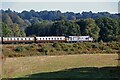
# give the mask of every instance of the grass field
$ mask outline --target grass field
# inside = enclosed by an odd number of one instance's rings
[[[118,75],[119,73],[116,74],[116,71],[119,71],[115,69],[115,72],[114,69],[112,68],[116,68],[116,67],[118,64],[118,55],[116,54],[82,54],[80,55],[70,55],[52,56],[42,56],[26,57],[10,58],[6,58],[6,60],[3,66],[3,70],[4,72],[3,77],[6,78],[18,78],[22,77],[37,78],[67,78],[71,77],[74,78],[79,78],[84,77],[82,78],[89,77],[99,77],[97,78],[111,77],[111,75],[114,75],[114,77],[118,77]],[[115,76],[114,74],[115,73]]]

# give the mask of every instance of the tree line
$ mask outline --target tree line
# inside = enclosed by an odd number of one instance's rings
[[[29,12],[24,11],[20,13],[14,12],[16,11],[12,11],[9,9],[5,11],[4,10],[0,10],[2,11],[2,15],[1,13],[0,16],[2,19],[1,23],[0,21],[2,31],[0,34],[2,36],[71,36],[78,36],[76,35],[86,36],[88,35],[94,38],[95,41],[102,41],[106,42],[113,41],[119,41],[120,39],[120,23],[119,14],[110,14],[110,12],[108,17],[107,13],[108,14],[107,12],[100,13],[96,13],[96,15],[104,14],[103,16],[95,17],[96,18],[90,17],[90,13],[93,14],[92,12],[85,12],[81,15],[84,17],[80,18],[76,18],[76,16],[74,16],[74,19],[70,19],[68,17],[68,12],[64,13],[62,13],[59,11],[47,11],[36,12],[33,10],[32,10]],[[44,16],[49,14],[47,13],[51,14],[54,13],[54,15],[50,17],[54,17],[57,19],[45,19]],[[55,12],[56,12],[62,15],[56,16]],[[71,17],[73,18],[73,16],[69,14],[69,17]],[[46,18],[51,18],[48,16],[46,16]],[[75,13],[70,13],[73,14],[75,15]],[[44,17],[40,16],[43,15]],[[35,15],[36,13],[36,17]],[[66,15],[63,15],[64,14]]]

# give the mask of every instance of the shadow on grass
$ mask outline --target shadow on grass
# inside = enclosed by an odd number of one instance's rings
[[[118,62],[118,66],[120,67],[120,52],[118,55],[118,60],[117,58]]]
[[[25,80],[23,79],[27,80],[25,79],[30,80],[120,80],[120,67],[116,66],[118,67],[104,67],[100,68],[96,67],[85,67],[77,68],[67,69],[59,71],[53,72],[39,73],[35,74],[27,75],[21,78],[12,79],[15,80],[22,80],[20,79]]]

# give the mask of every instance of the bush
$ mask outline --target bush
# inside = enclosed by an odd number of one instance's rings
[[[109,50],[108,51],[111,50],[113,50],[108,46],[99,46],[102,47],[102,50],[107,50],[105,51]]]
[[[48,53],[49,51],[47,47],[42,47],[40,50],[40,52]]]
[[[52,47],[53,46],[55,48],[60,48],[60,43],[53,43]]]
[[[93,43],[92,48],[96,48],[99,49],[99,46],[97,44],[94,44]]]
[[[25,46],[26,51],[27,50],[30,50],[34,47],[32,46]]]
[[[73,47],[72,49],[71,47],[70,51],[74,51]]]
[[[66,43],[51,43],[53,44],[49,43],[51,44],[44,43],[38,44],[34,44],[30,45],[32,44],[25,46],[27,45],[20,45],[16,47],[17,46],[11,46],[13,45],[4,46],[4,44],[2,50],[5,56],[10,57],[17,57],[26,56],[41,55],[61,55],[65,54],[63,55],[68,54],[91,54],[102,53],[100,54],[105,53],[118,53],[119,55],[120,51],[120,43],[116,42],[113,42],[109,43],[111,42],[106,43],[100,42],[96,43],[98,42],[94,43],[88,42],[85,42],[81,43],[70,43],[72,44]],[[17,53],[20,52],[19,54]]]
[[[55,51],[53,47],[51,50],[50,48],[50,52],[54,52]]]
[[[63,50],[67,52],[70,50],[67,48],[65,49]]]
[[[74,43],[73,46],[74,48],[78,48],[78,44],[76,43]]]
[[[60,51],[61,50],[61,46],[60,43],[53,43],[52,47],[53,46],[57,51]]]
[[[22,46],[17,46],[15,49],[15,51],[20,52],[27,50]]]
[[[113,42],[106,44],[112,48],[112,49],[119,50],[120,46],[120,43],[116,42]]]

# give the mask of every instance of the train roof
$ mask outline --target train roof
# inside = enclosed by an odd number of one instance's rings
[[[70,37],[91,37],[89,36],[67,36]]]

